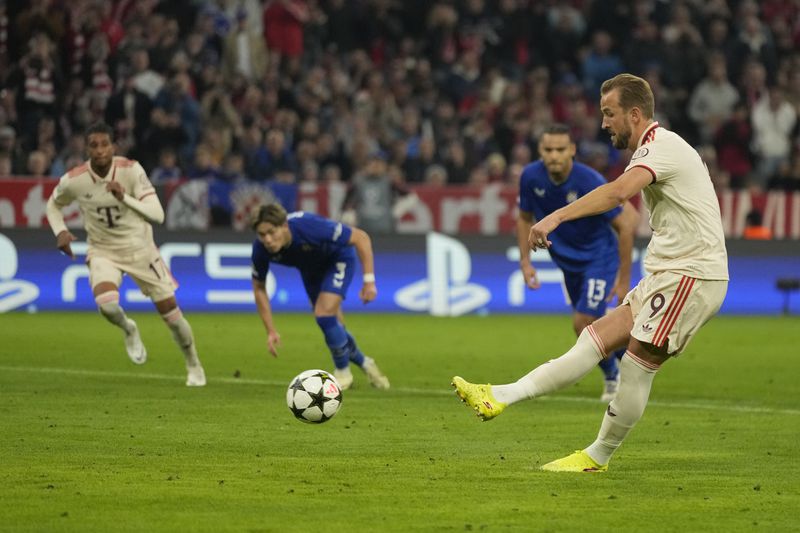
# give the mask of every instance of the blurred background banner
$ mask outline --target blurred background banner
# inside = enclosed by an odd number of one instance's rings
[[[452,236],[436,233],[423,235],[374,236],[373,240],[379,293],[377,300],[365,307],[357,298],[360,274],[356,275],[345,304],[346,311],[405,312],[449,316],[477,313],[567,313],[569,309],[561,283],[561,274],[543,250],[532,256],[543,286],[537,291],[526,290],[518,267],[519,253],[514,238],[507,233],[496,236]],[[182,308],[191,312],[250,311],[255,309],[250,285],[252,235],[228,230],[178,231],[157,230],[156,236],[162,255],[180,284],[178,291]],[[96,307],[88,286],[88,270],[82,260],[86,250],[85,242],[72,243],[78,259],[73,262],[56,251],[54,238],[48,229],[4,229],[0,234],[0,311],[74,310],[95,311]],[[797,241],[755,241],[735,240],[728,243],[731,282],[721,313],[740,314],[779,314],[783,311],[800,313],[800,298],[796,293],[791,301],[777,286],[777,279],[797,277],[800,270],[800,255]],[[279,311],[308,311],[309,305],[297,272],[275,264],[266,283],[273,307]],[[130,279],[126,278],[120,292],[122,304],[133,310],[149,310],[152,304],[141,295]],[[642,253],[647,240],[638,240],[634,255],[633,284],[642,277]]]
[[[346,191],[342,184],[312,184],[252,183],[230,184],[212,181],[177,181],[156,187],[167,214],[167,228],[172,229],[207,229],[215,227],[228,227],[238,231],[249,230],[247,219],[250,208],[269,201],[279,200],[289,211],[300,209],[339,220]],[[433,231],[454,235],[511,235],[515,230],[517,189],[507,185],[491,184],[483,187],[461,186],[414,186],[409,188],[411,200],[404,202],[403,210],[395,210],[394,232],[405,234],[423,234]],[[773,191],[725,190],[718,193],[725,232],[728,238],[742,237],[746,226],[748,214],[755,210],[762,214],[762,225],[770,229],[773,239],[800,239],[800,192]],[[47,199],[57,182],[53,180],[29,179],[0,180],[0,228],[38,228],[46,225],[45,209]],[[65,216],[70,227],[81,228],[77,206],[72,206]],[[637,232],[638,237],[650,236],[646,213],[642,214]]]

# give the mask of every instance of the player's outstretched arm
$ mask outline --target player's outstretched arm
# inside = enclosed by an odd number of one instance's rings
[[[517,238],[520,255],[519,263],[526,285],[532,289],[537,289],[541,286],[539,282],[536,270],[531,263],[530,258],[530,253],[531,249],[528,240],[530,229],[533,224],[533,216],[530,212],[519,210],[519,215],[517,219]]]
[[[607,301],[611,301],[616,296],[619,304],[621,303],[624,297],[630,289],[632,256],[635,230],[639,217],[638,210],[627,200],[622,207],[622,212],[612,219],[611,223],[618,236],[618,246],[620,261],[620,265],[614,285],[608,296]]]
[[[364,231],[354,226],[350,240],[350,244],[354,246],[362,266],[363,276],[363,284],[359,294],[360,298],[364,304],[374,300],[377,296],[376,280],[374,270],[374,258],[370,236]]]
[[[624,173],[614,181],[598,187],[582,197],[562,208],[558,209],[535,224],[531,229],[529,237],[529,244],[533,250],[548,248],[551,244],[547,239],[547,235],[555,229],[563,222],[606,212],[628,200],[653,181],[653,177],[648,170],[641,167],[634,167]]]
[[[267,293],[265,284],[258,280],[252,279],[252,288],[259,315],[267,332],[267,338],[268,350],[274,357],[278,356],[277,348],[281,342],[281,336],[275,328],[272,317],[271,307]]]
[[[57,248],[74,260],[75,256],[69,244],[77,238],[67,229],[61,209],[52,195],[48,200],[46,208],[46,214],[49,224],[57,239]]]

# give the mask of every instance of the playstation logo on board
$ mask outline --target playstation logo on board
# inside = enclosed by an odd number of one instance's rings
[[[486,287],[468,281],[471,275],[471,258],[466,246],[456,239],[437,233],[428,233],[426,241],[428,277],[406,286],[397,291],[394,298],[396,304],[402,308],[412,311],[428,311],[435,316],[459,316],[480,309],[489,302],[492,296]]]
[[[24,308],[31,312],[36,310],[35,302],[39,296],[40,291],[38,285],[23,279],[14,279],[18,272],[19,262],[16,246],[10,238],[0,233],[0,257],[4,258],[0,264],[0,313],[6,312],[17,309]]]

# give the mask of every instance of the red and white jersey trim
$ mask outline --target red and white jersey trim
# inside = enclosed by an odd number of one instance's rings
[[[649,127],[645,132],[642,138],[641,146],[653,141],[655,139],[656,131],[659,126],[657,121],[652,124]]]

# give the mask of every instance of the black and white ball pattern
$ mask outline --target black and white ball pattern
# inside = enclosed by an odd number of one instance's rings
[[[326,371],[318,369],[303,371],[291,381],[287,391],[287,405],[297,419],[307,423],[323,423],[333,417],[341,407],[342,399],[342,393],[341,388],[333,375]]]

